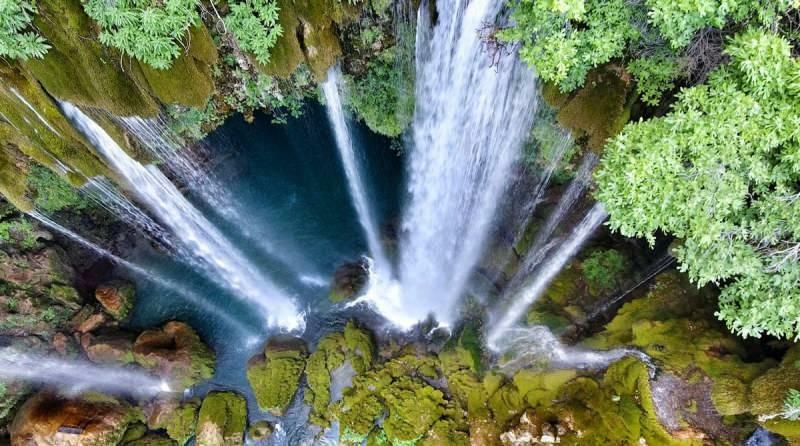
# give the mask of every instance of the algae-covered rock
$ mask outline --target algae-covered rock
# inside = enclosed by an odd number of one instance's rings
[[[148,428],[155,430],[165,430],[169,438],[181,445],[186,444],[189,439],[195,434],[198,411],[200,407],[200,402],[196,400],[192,400],[183,402],[179,402],[172,400],[157,400],[147,404],[144,408],[144,413],[146,417]]]
[[[785,353],[780,364],[766,371],[761,375],[754,379],[750,385],[749,399],[750,403],[750,412],[756,415],[774,416],[784,411],[784,399],[790,389],[800,389],[800,370],[798,366],[800,359],[800,347],[794,346]]]
[[[363,259],[356,262],[352,262],[344,263],[335,270],[329,295],[329,299],[333,302],[339,302],[353,299],[362,291],[368,280],[368,263]]]
[[[11,441],[12,446],[46,445],[79,446],[95,445],[99,446],[119,444],[129,425],[141,417],[139,412],[126,403],[105,395],[95,394],[87,394],[75,397],[64,397],[41,391],[23,404],[10,427]]]
[[[157,103],[142,86],[146,85],[135,63],[123,63],[128,60],[114,49],[101,46],[97,38],[98,34],[90,18],[85,14],[79,0],[37,0],[38,13],[34,18],[34,25],[52,47],[42,59],[29,59],[25,65],[50,94],[61,100],[65,100],[76,104],[103,109],[117,115],[128,116],[132,115],[147,116],[155,115],[158,111]]]
[[[196,446],[217,446],[221,445],[232,446],[239,446],[244,444],[244,434],[247,418],[247,411],[245,399],[234,392],[210,392],[203,401],[197,418],[196,435]]]
[[[185,388],[190,387],[199,382],[210,378],[214,373],[215,356],[213,351],[205,345],[195,331],[188,325],[182,322],[172,321],[165,324],[162,328],[149,330],[140,334],[134,344],[133,350],[135,361],[144,367],[153,370],[161,376]]]
[[[247,377],[260,408],[279,417],[287,409],[298,388],[299,381],[305,367],[305,361],[307,354],[306,345],[302,339],[285,336],[276,336],[269,339],[264,353],[251,358],[247,368]]]
[[[218,56],[216,47],[203,23],[190,28],[187,41],[189,46],[172,63],[171,68],[164,70],[155,69],[144,62],[139,65],[153,92],[160,101],[165,104],[178,104],[191,107],[203,108],[214,90],[211,68],[217,61]]]
[[[107,313],[117,320],[125,320],[134,304],[136,291],[134,284],[128,281],[118,279],[98,286],[95,291],[95,297],[99,303],[103,306]]]

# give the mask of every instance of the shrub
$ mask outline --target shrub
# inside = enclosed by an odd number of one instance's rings
[[[99,38],[102,43],[119,49],[128,55],[148,64],[157,69],[168,69],[181,52],[180,40],[185,36],[190,27],[199,23],[199,15],[197,11],[199,0],[165,0],[157,2],[150,0],[83,0],[83,5],[87,14],[100,24],[101,30]]]
[[[70,208],[74,210],[81,210],[86,208],[88,202],[80,195],[65,181],[57,175],[48,169],[40,165],[32,165],[29,171],[27,179],[28,188],[34,195],[34,203],[37,208],[47,213],[56,212],[66,208]]]
[[[590,290],[594,293],[605,292],[611,291],[617,286],[629,267],[628,261],[619,251],[612,249],[606,250],[596,250],[591,253],[587,259],[583,261],[583,272]]]
[[[278,21],[279,8],[275,0],[239,0],[230,3],[230,12],[224,19],[225,25],[234,35],[240,48],[253,54],[258,62],[266,65],[270,59],[270,51],[284,31]]]
[[[34,0],[0,0],[0,56],[25,60],[32,58],[42,58],[50,47],[46,42],[44,38],[34,31],[26,30],[30,28],[33,16],[37,11]]]

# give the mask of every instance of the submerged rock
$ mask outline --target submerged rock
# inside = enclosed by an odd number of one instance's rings
[[[333,302],[339,302],[354,299],[364,289],[369,279],[368,265],[366,259],[362,259],[356,262],[351,262],[345,263],[337,268],[334,273],[329,298]]]
[[[248,430],[248,438],[254,441],[261,441],[265,440],[270,437],[273,431],[272,425],[266,420],[262,420],[253,423]]]
[[[110,316],[117,320],[122,320],[126,319],[134,304],[136,290],[132,282],[121,280],[115,280],[98,286],[95,291],[95,297]]]
[[[139,412],[126,403],[105,395],[97,394],[87,394],[77,397],[64,397],[46,392],[40,392],[22,405],[10,428],[11,446],[48,446],[52,445],[67,446],[105,446],[117,445],[123,437],[129,425],[141,417]]]
[[[178,384],[184,388],[188,388],[199,382],[210,378],[214,373],[215,356],[213,351],[205,345],[195,331],[188,325],[182,322],[172,321],[167,323],[160,329],[147,330],[139,335],[134,344],[133,349],[134,358],[137,363]]]
[[[247,411],[245,399],[234,392],[210,392],[204,400],[200,409],[197,421],[196,434],[196,446],[239,446],[244,444],[244,434],[247,418]]]
[[[302,339],[285,336],[276,336],[269,339],[264,354],[257,355],[249,361],[247,369],[247,377],[260,408],[276,416],[281,416],[288,407],[297,390],[300,378],[304,370],[307,351],[305,343]]]

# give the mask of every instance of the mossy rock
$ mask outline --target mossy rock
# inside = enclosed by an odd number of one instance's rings
[[[247,367],[247,377],[260,408],[276,416],[281,416],[288,407],[297,391],[300,379],[305,367],[307,352],[306,345],[302,339],[285,336],[273,336],[267,343],[264,354],[257,355],[250,360]]]
[[[202,341],[197,333],[187,324],[177,321],[172,321],[157,329],[147,330],[139,335],[134,344],[133,351],[135,361],[143,367],[153,370],[159,375],[171,380],[182,388],[188,388],[214,375],[215,356],[213,351]]]
[[[271,435],[273,431],[273,427],[268,421],[264,420],[260,420],[251,424],[251,425],[248,429],[248,438],[254,441],[258,442],[267,440]]]
[[[34,25],[51,46],[44,58],[27,60],[24,64],[42,84],[49,93],[57,98],[80,105],[103,109],[117,115],[127,116],[131,115],[150,116],[158,113],[158,105],[145,88],[135,63],[124,64],[130,60],[114,49],[101,46],[98,40],[98,32],[92,20],[85,14],[79,0],[37,0],[38,13],[34,18]]]
[[[190,107],[203,108],[214,90],[211,67],[217,63],[218,55],[216,47],[208,31],[204,25],[200,24],[191,28],[188,35],[188,48],[174,61],[169,69],[163,70],[156,69],[143,62],[139,64],[144,75],[155,96],[164,104],[177,104]]]
[[[800,347],[794,346],[787,351],[779,365],[768,370],[757,378],[753,380],[750,386],[750,411],[755,415],[763,415],[770,416],[780,413],[784,410],[784,399],[790,389],[800,389],[800,370],[798,366],[800,359]]]
[[[630,102],[628,97],[631,90],[631,83],[619,73],[617,68],[610,66],[594,69],[588,74],[585,86],[568,96],[554,92],[552,87],[546,88],[544,96],[554,108],[558,109],[557,119],[560,124],[573,131],[576,137],[585,137],[589,148],[600,152],[606,140],[620,132],[629,119],[630,115]]]
[[[133,307],[135,301],[136,291],[135,285],[131,282],[117,279],[106,283],[102,284],[95,289],[95,298],[100,303],[104,310],[116,320],[125,320],[128,316]]]
[[[230,392],[210,392],[204,399],[198,415],[196,430],[196,446],[217,446],[221,445],[232,446],[240,446],[244,444],[244,435],[247,419],[247,409],[245,399],[236,393]]]
[[[122,446],[181,446],[180,444],[173,440],[156,433],[150,433],[138,439],[125,443],[121,443]]]
[[[744,414],[749,411],[750,407],[748,391],[749,390],[747,384],[738,379],[731,377],[723,377],[715,381],[712,390],[712,401],[716,409],[724,416]]]
[[[335,18],[342,9],[337,0],[278,0],[279,12],[279,22],[283,28],[283,33],[272,49],[269,63],[259,66],[267,74],[288,78],[302,62],[306,62],[317,80],[324,80],[329,67],[333,65],[341,52],[341,47],[335,31]]]
[[[180,445],[186,444],[191,437],[195,435],[200,402],[196,400],[191,400],[179,403],[180,402],[168,400],[169,401],[157,401],[145,408],[145,412],[147,416],[147,423],[149,428],[155,430],[163,430],[167,432],[168,437],[176,442]]]

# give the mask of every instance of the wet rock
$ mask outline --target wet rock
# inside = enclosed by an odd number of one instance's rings
[[[144,367],[153,370],[159,375],[185,388],[190,387],[199,382],[210,378],[214,372],[215,355],[211,349],[205,345],[195,331],[188,325],[182,322],[173,321],[165,324],[162,328],[149,330],[140,334],[134,343],[133,352],[135,361]]]
[[[37,252],[19,253],[10,254],[0,250],[0,278],[14,286],[35,291],[46,295],[46,289],[53,284],[60,285],[68,285],[73,283],[75,272],[66,261],[67,257],[62,249],[55,247],[49,247]]]
[[[368,265],[365,259],[358,260],[360,261],[346,263],[340,266],[335,270],[329,295],[329,299],[333,302],[339,302],[353,299],[363,290],[368,281]]]
[[[64,356],[73,351],[73,340],[63,333],[56,333],[53,337],[51,344],[54,349],[59,355]]]
[[[304,370],[307,350],[304,340],[298,338],[285,336],[276,336],[269,339],[264,354],[256,355],[249,361],[247,369],[247,377],[260,408],[276,416],[281,416],[288,407],[297,390],[300,378]]]
[[[173,440],[162,435],[155,433],[150,433],[140,438],[124,444],[124,446],[180,446],[180,444]]]
[[[75,325],[75,331],[82,334],[93,332],[106,323],[107,319],[104,313],[94,313],[88,314],[82,310],[73,320]]]
[[[257,441],[263,441],[270,437],[273,431],[272,425],[266,420],[262,420],[253,423],[248,430],[248,436],[250,440]]]
[[[128,364],[134,362],[133,347],[133,336],[123,333],[112,333],[95,336],[86,332],[80,339],[81,345],[89,360],[98,364]]]
[[[196,446],[216,446],[220,445],[233,446],[243,445],[247,414],[245,399],[233,392],[210,392],[203,401],[198,417],[196,431]]]
[[[130,282],[122,280],[115,280],[99,286],[95,291],[95,297],[110,316],[117,320],[125,320],[133,307],[135,299],[135,286]]]
[[[171,439],[182,445],[186,443],[195,433],[198,411],[200,407],[200,401],[194,400],[183,402],[179,402],[172,400],[157,400],[147,404],[144,408],[144,412],[147,420],[147,424],[150,429],[157,430],[163,429]]]
[[[58,445],[62,446],[107,445],[115,445],[120,442],[129,425],[140,417],[140,413],[127,404],[111,397],[99,394],[87,394],[77,397],[68,398],[45,392],[40,392],[23,404],[10,427],[11,441],[12,446]]]

